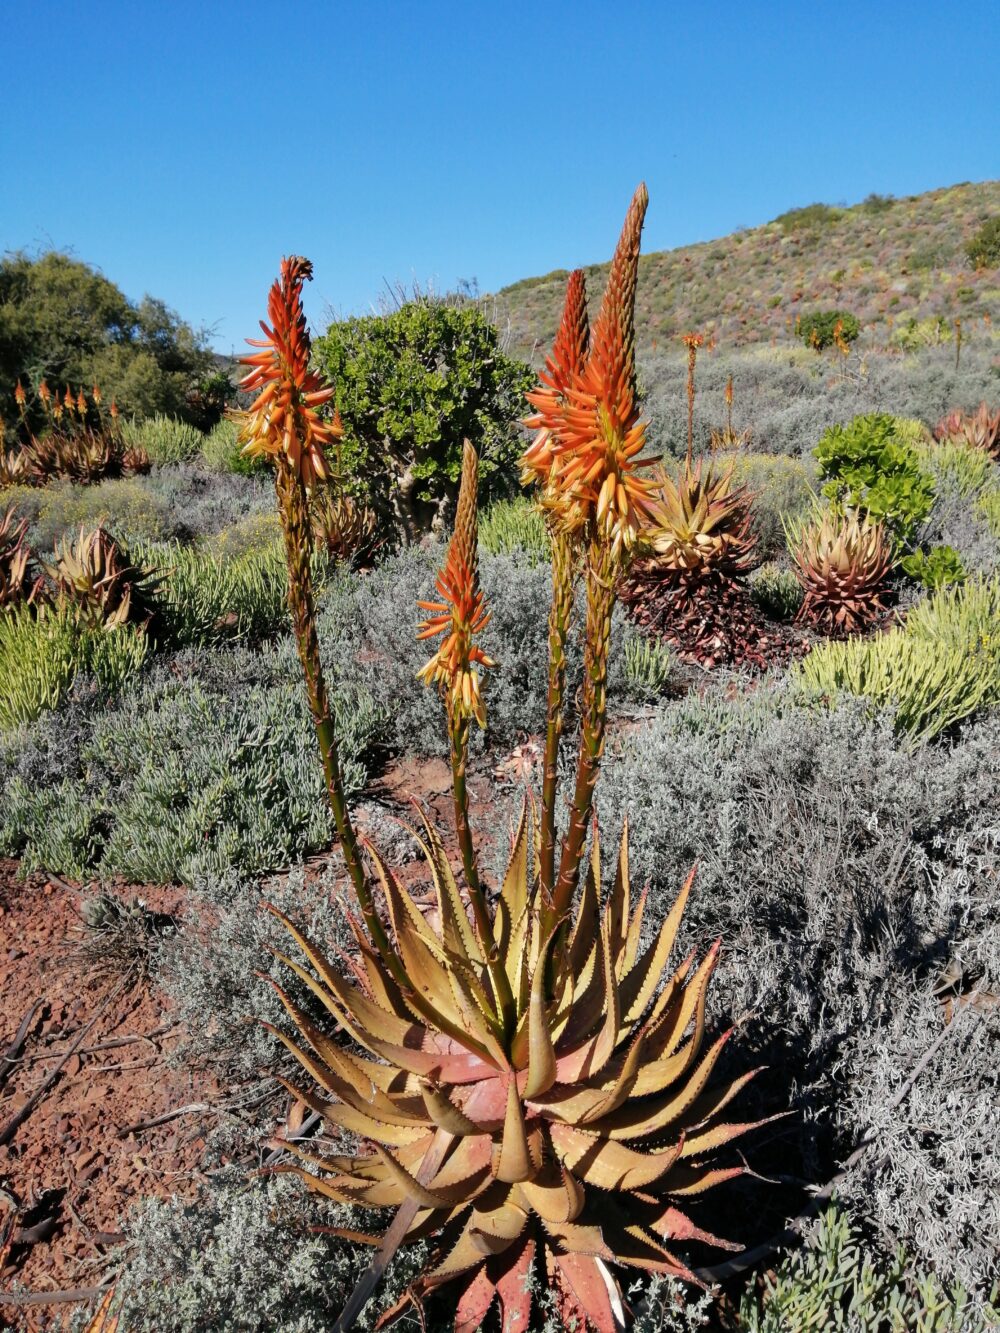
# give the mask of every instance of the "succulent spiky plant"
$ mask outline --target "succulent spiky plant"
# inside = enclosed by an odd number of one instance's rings
[[[745,585],[745,577],[756,565],[756,538],[751,529],[751,497],[746,488],[734,485],[732,465],[718,470],[714,464],[705,469],[700,461],[693,466],[683,463],[675,479],[665,474],[641,543],[646,554],[622,585],[622,597],[637,622],[656,631],[677,648],[681,657],[708,667],[723,662],[759,661],[759,629]]]
[[[376,848],[357,839],[329,747],[336,741],[325,698],[308,582],[289,593],[338,831],[362,914],[347,913],[357,946],[340,971],[294,923],[274,909],[303,956],[276,955],[350,1039],[351,1048],[335,1040],[274,981],[297,1035],[272,1029],[316,1087],[288,1079],[284,1086],[341,1134],[359,1141],[353,1152],[275,1141],[297,1159],[276,1168],[300,1175],[316,1192],[338,1201],[397,1210],[369,1274],[335,1324],[349,1329],[396,1246],[421,1237],[435,1240],[434,1256],[402,1305],[447,1288],[457,1331],[472,1333],[497,1313],[504,1331],[528,1329],[538,1286],[547,1285],[565,1325],[611,1333],[624,1321],[624,1302],[611,1266],[693,1277],[678,1247],[693,1241],[726,1246],[686,1214],[687,1200],[746,1170],[741,1163],[714,1160],[715,1151],[755,1126],[725,1121],[723,1113],[754,1072],[709,1085],[730,1032],[705,1044],[707,986],[720,954],[717,941],[702,959],[669,963],[694,874],[644,948],[645,894],[633,899],[625,828],[611,889],[605,893],[592,799],[604,741],[608,634],[614,594],[649,503],[651,485],[634,472],[643,433],[635,401],[633,307],[645,189],[633,201],[591,344],[581,328],[582,282],[573,275],[561,341],[533,400],[537,436],[523,463],[538,480],[553,529],[565,542],[565,564],[554,566],[554,601],[566,577],[584,579],[587,594],[580,746],[567,830],[555,857],[555,785],[544,784],[537,837],[532,804],[522,810],[501,892],[492,905],[479,871],[465,782],[471,722],[486,722],[479,671],[492,665],[477,639],[489,617],[477,573],[476,452],[466,443],[455,530],[419,637],[444,637],[419,675],[443,694],[451,744],[458,875],[439,833],[422,817],[416,831],[436,894],[440,925],[433,929]],[[259,418],[260,450],[275,458],[291,584],[297,585],[311,535],[299,512],[309,450],[324,445],[302,418],[287,431]],[[293,259],[272,291],[272,360],[264,364],[281,386],[268,401],[289,401],[302,386],[284,352],[282,330],[295,326],[307,351],[299,294],[307,263]],[[550,661],[549,723],[557,742],[563,681]],[[557,660],[565,650],[565,628],[556,618],[549,646]]]
[[[960,439],[972,447],[983,449],[995,460],[1000,461],[1000,410],[992,411],[983,400],[974,411],[964,412],[959,409],[954,410],[939,421],[933,432],[938,441]]]
[[[832,507],[812,516],[812,520],[789,525],[787,535],[796,575],[804,591],[804,600],[796,618],[831,636],[845,636],[869,627],[885,609],[886,582],[893,563],[892,548],[881,526],[862,515],[842,513]]]
[[[29,459],[25,450],[19,447],[7,452],[0,444],[0,489],[17,485],[34,484],[35,478],[29,466]]]
[[[345,563],[369,556],[376,546],[376,516],[370,508],[344,493],[339,493],[327,486],[317,486],[310,498],[310,513],[314,542],[319,549],[325,551],[331,560]]]
[[[17,520],[15,507],[10,505],[0,517],[0,611],[13,605],[36,600],[41,589],[41,579],[35,570],[31,553],[26,540],[28,523],[26,519]]]
[[[127,551],[102,526],[89,531],[83,525],[76,537],[65,536],[56,546],[54,562],[46,565],[46,571],[54,586],[57,598],[73,606],[80,622],[90,628],[111,630],[126,624],[148,625],[156,611],[153,595],[157,581],[152,575],[133,564]]]

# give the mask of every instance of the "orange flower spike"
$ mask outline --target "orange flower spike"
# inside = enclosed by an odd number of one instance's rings
[[[67,386],[64,397],[63,402],[66,411],[71,412],[75,409],[75,400],[72,394],[71,389]]]
[[[51,391],[44,377],[38,387],[38,396],[47,410],[50,401],[52,397]]]
[[[599,530],[610,542],[615,559],[633,545],[656,483],[638,476],[636,458],[645,445],[645,425],[640,419],[635,382],[635,357],[634,310],[641,231],[648,202],[646,186],[640,184],[632,200],[612,263],[605,295],[592,334],[590,355],[582,372],[567,385],[554,438],[554,453],[549,486],[579,523],[596,519]]]
[[[102,399],[102,394],[99,386],[95,384],[92,388],[92,397],[96,406],[100,406]]]
[[[331,423],[321,419],[315,410],[333,396],[334,391],[309,369],[310,342],[301,298],[303,281],[312,279],[312,266],[308,260],[293,256],[282,261],[280,278],[272,285],[268,300],[269,324],[259,321],[265,340],[247,339],[250,346],[263,349],[241,360],[251,368],[240,384],[243,389],[261,391],[245,415],[241,436],[246,454],[284,455],[308,488],[329,476],[325,449],[344,433],[338,416]]]
[[[117,420],[120,413],[115,400],[113,397],[109,409],[109,414],[113,420]]]
[[[78,393],[76,400],[76,411],[81,418],[85,416],[87,409],[87,403],[82,388],[81,388]]]
[[[20,413],[23,415],[26,403],[26,392],[19,378],[14,391],[14,399]]]
[[[438,684],[446,694],[456,717],[474,717],[482,728],[486,723],[485,707],[480,692],[478,667],[487,668],[496,665],[473,640],[490,619],[478,580],[476,495],[478,478],[478,459],[472,446],[465,442],[462,475],[455,526],[445,562],[436,579],[435,586],[442,600],[438,602],[417,602],[420,609],[429,613],[418,629],[417,640],[424,640],[444,633],[442,645],[416,675],[427,684]]]
[[[589,351],[590,336],[585,279],[583,270],[575,270],[569,277],[560,325],[549,357],[541,374],[539,387],[526,395],[528,401],[537,411],[522,423],[537,432],[534,440],[522,458],[522,484],[536,480],[544,485],[548,481],[554,453],[553,432],[558,433],[560,422],[559,409],[569,384],[583,373]]]

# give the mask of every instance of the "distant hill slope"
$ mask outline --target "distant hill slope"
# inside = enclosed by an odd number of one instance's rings
[[[834,307],[849,310],[883,342],[904,338],[909,321],[1000,320],[1000,271],[972,269],[964,249],[985,219],[1000,214],[1000,181],[963,184],[901,199],[876,196],[847,209],[818,205],[790,211],[770,223],[707,242],[641,256],[636,325],[640,347],[662,346],[684,331],[697,330],[729,347],[793,339],[796,317],[813,309]],[[513,353],[535,362],[550,346],[558,324],[567,273],[563,270],[514,283],[498,292],[500,306],[510,313]],[[588,287],[595,308],[608,273],[606,263],[587,266]],[[933,327],[926,326],[918,332],[933,338]]]

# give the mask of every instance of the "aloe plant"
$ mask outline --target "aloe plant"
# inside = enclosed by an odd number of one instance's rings
[[[637,469],[645,438],[635,391],[633,312],[641,226],[648,196],[641,185],[632,202],[591,339],[587,338],[582,276],[571,276],[560,336],[532,404],[535,438],[522,462],[538,484],[554,541],[547,756],[537,839],[531,805],[522,811],[501,893],[492,905],[480,875],[465,783],[471,725],[486,722],[480,673],[493,665],[478,640],[490,616],[478,580],[476,451],[466,444],[455,528],[419,637],[441,641],[419,675],[442,693],[451,743],[456,838],[462,867],[457,875],[440,834],[421,816],[417,837],[437,899],[441,927],[432,929],[375,847],[359,842],[344,800],[316,638],[309,570],[308,490],[322,477],[334,428],[315,413],[331,396],[308,372],[308,343],[300,296],[308,261],[287,259],[271,294],[266,344],[245,384],[262,391],[243,423],[246,447],[273,458],[290,575],[290,603],[337,826],[361,914],[347,913],[358,951],[343,973],[287,918],[279,914],[301,956],[277,955],[352,1040],[351,1049],[331,1037],[275,982],[296,1034],[273,1029],[306,1076],[285,1086],[329,1125],[371,1146],[337,1154],[276,1140],[298,1160],[280,1165],[329,1198],[397,1212],[384,1238],[349,1235],[377,1247],[370,1278],[335,1325],[349,1327],[397,1245],[428,1236],[438,1242],[424,1274],[382,1323],[439,1289],[449,1291],[457,1330],[472,1333],[497,1309],[504,1329],[528,1328],[539,1275],[551,1291],[565,1324],[611,1333],[625,1320],[625,1304],[611,1265],[692,1278],[681,1249],[690,1240],[727,1245],[699,1228],[685,1211],[687,1200],[745,1171],[743,1163],[716,1160],[715,1151],[755,1126],[726,1120],[723,1113],[754,1072],[712,1086],[709,1079],[732,1033],[705,1042],[707,987],[720,955],[717,941],[700,961],[669,962],[694,873],[648,945],[641,947],[646,899],[630,887],[627,828],[623,830],[612,887],[604,894],[599,835],[592,821],[593,795],[604,747],[608,642],[617,581],[627,566],[654,487]],[[568,826],[556,855],[554,756],[558,750],[572,589],[582,579],[587,597],[580,741]]]

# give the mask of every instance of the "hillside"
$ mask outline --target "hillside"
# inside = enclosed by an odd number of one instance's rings
[[[820,306],[849,309],[882,345],[914,340],[910,321],[933,321],[915,334],[923,342],[937,337],[936,321],[972,323],[1000,318],[1000,274],[995,270],[973,270],[964,251],[982,221],[1000,213],[1000,181],[962,184],[902,199],[876,196],[847,209],[816,204],[786,213],[771,222],[715,240],[641,256],[636,321],[639,344],[649,351],[686,330],[697,330],[731,348],[793,337],[796,316]],[[526,279],[500,290],[497,296],[510,315],[513,353],[532,360],[550,344],[557,326],[567,272],[562,270]],[[609,267],[604,263],[587,266],[588,286],[596,305]]]

